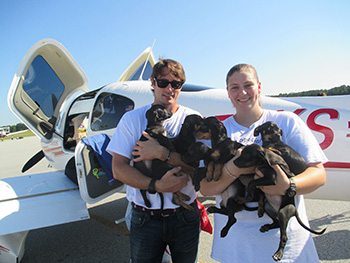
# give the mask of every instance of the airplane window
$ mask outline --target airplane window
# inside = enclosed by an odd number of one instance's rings
[[[64,85],[49,65],[42,56],[37,56],[33,61],[27,73],[23,82],[23,89],[30,97],[40,108],[48,117],[52,117],[55,108],[64,90]]]
[[[142,75],[142,80],[147,80],[151,78],[152,68],[152,67],[149,61],[148,60],[144,71]],[[139,80],[141,74],[144,68],[144,62],[129,78],[128,80],[130,81],[133,80]]]
[[[110,129],[116,127],[124,113],[134,109],[134,102],[130,99],[126,97],[115,94],[107,93],[101,93],[94,106],[91,121],[91,131],[98,131]]]

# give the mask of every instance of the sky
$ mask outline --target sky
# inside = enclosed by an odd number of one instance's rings
[[[225,78],[228,71],[233,65],[240,63],[252,64],[257,69],[262,88],[262,95],[276,95],[280,93],[331,88],[350,84],[350,1],[296,0],[275,1],[209,0],[179,0],[175,1],[147,0],[62,0],[58,1],[42,0],[0,0],[0,126],[11,125],[21,122],[9,109],[7,103],[7,93],[19,64],[30,47],[41,39],[52,38],[62,43],[75,59],[89,79],[88,89],[93,90],[115,81],[141,52],[155,41],[153,51],[156,58],[171,58],[180,62],[184,67],[188,83],[218,88],[225,88]]]

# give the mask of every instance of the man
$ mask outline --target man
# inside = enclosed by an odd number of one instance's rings
[[[147,125],[145,114],[152,105],[161,105],[174,113],[172,117],[164,121],[163,125],[167,131],[169,137],[174,137],[179,133],[182,123],[187,115],[199,113],[186,107],[178,105],[177,102],[182,86],[186,79],[182,65],[176,61],[169,59],[159,61],[153,68],[151,80],[154,91],[154,99],[153,103],[126,113],[118,125],[107,150],[113,153],[112,165],[114,178],[121,181],[127,185],[127,198],[132,204],[132,210],[130,235],[131,263],[150,263],[161,262],[164,251],[168,244],[174,263],[194,263],[197,255],[200,225],[198,208],[196,201],[196,193],[188,175],[181,172],[182,168],[178,166],[168,172],[159,180],[155,181],[146,176],[130,165],[133,155],[138,156],[134,161],[151,160],[156,158],[174,165],[181,164],[179,154],[170,152],[147,134],[144,134],[149,141],[138,141]],[[191,198],[186,203],[193,207],[194,211],[185,210],[172,202],[173,193],[181,190]],[[147,209],[139,189],[147,190],[156,194],[146,193],[152,206]],[[161,212],[161,201],[158,192],[162,193],[164,197],[164,208]]]

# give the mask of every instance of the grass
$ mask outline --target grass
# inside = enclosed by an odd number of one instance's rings
[[[32,131],[28,130],[22,132],[16,133],[12,135],[11,134],[7,135],[4,139],[5,140],[10,140],[12,137],[13,136],[13,139],[16,139],[18,137],[28,137],[35,136],[35,135]]]

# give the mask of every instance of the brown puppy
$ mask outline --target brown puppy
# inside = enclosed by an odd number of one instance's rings
[[[199,128],[196,133],[197,139],[211,140],[212,147],[211,156],[211,161],[208,165],[207,173],[206,177],[207,181],[218,181],[221,176],[221,172],[224,164],[234,157],[238,149],[244,145],[237,142],[233,141],[227,136],[227,132],[225,126],[215,116],[204,119],[203,124]]]

